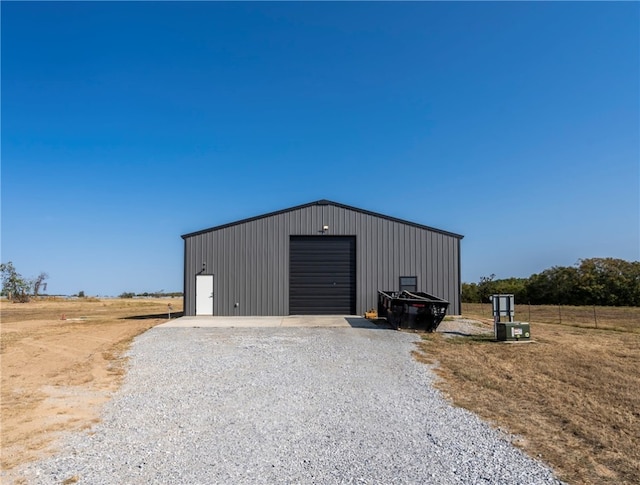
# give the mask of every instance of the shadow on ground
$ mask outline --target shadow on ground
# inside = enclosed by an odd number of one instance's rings
[[[158,314],[141,315],[125,317],[122,319],[131,320],[135,320],[156,319],[161,319],[165,318],[169,320],[169,314],[166,312]],[[172,312],[170,315],[170,319],[179,318],[184,316],[184,312]]]
[[[344,317],[351,327],[356,328],[365,328],[376,329],[391,330],[395,329],[384,319],[371,320],[355,317]]]

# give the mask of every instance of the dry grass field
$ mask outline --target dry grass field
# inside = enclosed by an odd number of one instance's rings
[[[3,474],[20,464],[37,458],[48,451],[55,449],[55,440],[60,432],[86,428],[98,419],[100,406],[119,385],[124,372],[125,360],[121,357],[133,338],[151,327],[167,320],[168,303],[172,305],[174,313],[182,311],[182,299],[104,299],[83,298],[74,300],[60,299],[43,299],[26,303],[0,302],[1,340],[0,354],[1,386],[1,465]]]
[[[617,330],[640,333],[640,307],[609,307],[538,305],[520,305],[516,304],[516,311],[515,320],[519,321],[558,324],[590,328]],[[463,304],[463,313],[467,315],[473,315],[488,319],[492,319],[492,311],[491,304]]]
[[[499,343],[493,341],[493,335],[449,337],[438,333],[425,335],[417,353],[418,360],[436,365],[437,372],[442,378],[439,385],[455,403],[472,411],[517,437],[515,444],[554,467],[561,478],[572,484],[638,484],[640,478],[640,308],[596,308],[598,328],[594,324],[593,307],[561,307],[563,324],[542,322],[558,322],[558,307],[532,307],[530,320],[527,306],[523,305],[515,320],[530,321],[533,343]],[[463,316],[483,321],[487,330],[492,329],[489,305],[467,305],[463,307]]]

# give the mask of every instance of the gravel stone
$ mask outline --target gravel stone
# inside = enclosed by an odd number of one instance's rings
[[[59,484],[72,477],[82,484],[319,484],[560,484],[549,468],[512,446],[509,437],[463,409],[452,406],[433,385],[435,377],[430,367],[415,361],[411,353],[419,336],[390,330],[347,328],[155,328],[136,338],[129,353],[130,367],[123,385],[103,410],[102,421],[86,433],[70,434],[57,455],[25,467],[21,474],[29,484]]]

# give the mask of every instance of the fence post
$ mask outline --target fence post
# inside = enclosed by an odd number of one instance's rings
[[[559,317],[559,323],[562,324],[562,319],[561,306],[559,303],[558,307]]]

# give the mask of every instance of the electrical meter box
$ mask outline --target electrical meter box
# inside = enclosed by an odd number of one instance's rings
[[[499,341],[525,341],[530,340],[530,324],[527,322],[500,322],[496,324],[496,339]]]

